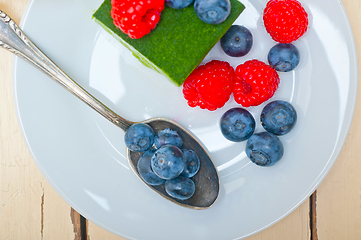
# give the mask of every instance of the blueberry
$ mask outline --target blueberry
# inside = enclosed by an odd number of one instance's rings
[[[204,22],[210,24],[217,24],[221,23],[226,20],[226,19],[229,15],[231,10],[231,5],[230,0],[195,0],[194,5],[195,11],[198,17]]]
[[[272,133],[266,132],[260,132],[262,133],[257,133],[251,136],[247,142],[246,147],[246,154],[250,159],[254,163],[260,166],[272,166],[281,159],[284,153],[284,148],[282,143],[278,137]]]
[[[190,5],[194,0],[165,0],[165,1],[169,7],[176,9],[182,9]]]
[[[294,107],[289,103],[285,101],[277,100],[267,104],[264,108],[261,113],[260,120],[263,127],[266,131],[273,133],[277,135],[282,135],[286,134],[291,131],[296,123],[297,119],[297,113]]]
[[[246,140],[251,137],[255,129],[255,120],[249,111],[242,108],[232,108],[223,114],[220,121],[220,125],[221,131],[224,137],[229,140],[235,142],[240,142]]]
[[[245,55],[251,50],[253,43],[253,38],[251,33],[246,27],[238,25],[232,25],[228,30],[225,35],[221,38],[220,43],[222,48],[227,55],[234,57],[240,57]]]
[[[300,55],[298,49],[293,44],[283,43],[279,43],[270,49],[268,56],[268,61],[270,65],[278,71],[284,72],[288,72],[291,71],[296,68],[296,67],[299,63],[300,59]]]
[[[195,191],[195,186],[194,182],[190,179],[185,177],[178,177],[178,178],[166,181],[165,185],[165,189],[168,194],[172,197],[180,200],[184,200],[188,199],[192,197]]]
[[[143,153],[139,159],[137,166],[138,171],[142,179],[147,183],[151,185],[159,185],[164,183],[166,181],[165,180],[160,178],[155,174],[151,168],[151,159],[154,154],[156,150],[155,149],[151,149]]]
[[[185,166],[183,171],[181,174],[181,176],[191,178],[189,177],[193,177],[198,171],[200,167],[200,161],[198,156],[193,150],[187,149],[182,149],[183,155],[183,159]]]
[[[161,146],[168,145],[173,145],[179,147],[177,148],[181,148],[183,143],[182,139],[181,138],[176,131],[175,131],[168,128],[161,131],[159,131],[155,137],[154,141],[156,148],[160,148]]]
[[[170,145],[166,145],[161,147],[161,148],[157,150],[151,159],[151,165],[152,169],[156,175],[163,179],[170,180],[168,179],[173,179],[179,176],[182,172],[184,168],[183,154],[182,152],[178,147]]]
[[[127,131],[126,131],[124,139],[125,141],[126,146],[132,151],[137,152],[143,152],[149,149],[150,149],[154,142],[154,140],[155,134],[153,130],[149,125],[142,123],[138,123],[131,125]]]

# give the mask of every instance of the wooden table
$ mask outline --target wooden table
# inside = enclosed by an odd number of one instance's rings
[[[12,85],[12,55],[1,48],[0,53],[0,202],[0,240],[24,239],[31,240],[45,239],[56,240],[74,239],[79,240],[118,240],[122,239],[98,227],[85,219],[72,209],[51,187],[39,171],[28,151],[22,136],[17,120],[13,98]],[[361,139],[361,98],[358,98],[354,120],[346,142],[340,155],[334,166],[326,178],[312,196],[291,214],[281,221],[268,229],[249,238],[251,240],[291,240],[342,240],[361,240],[361,155],[358,150]],[[342,0],[348,14],[354,33],[359,56],[361,56],[361,0]],[[19,23],[25,9],[28,0],[0,0],[0,8],[11,16]]]

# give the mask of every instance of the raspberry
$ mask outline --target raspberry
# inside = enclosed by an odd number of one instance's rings
[[[267,4],[264,10],[263,20],[265,27],[267,31],[271,36],[274,41],[281,43],[290,43],[298,39],[307,31],[308,25],[308,16],[305,10],[300,3],[296,0],[270,0]]]
[[[233,82],[234,70],[229,63],[217,60],[214,60],[204,65],[200,66],[193,71],[185,81],[183,85],[183,93],[184,97],[187,101],[190,107],[194,107],[198,106],[202,109],[207,109],[213,111],[224,106],[224,105],[229,99],[232,92],[232,86]]]
[[[274,94],[278,87],[280,80],[277,72],[270,66],[258,60],[250,60],[236,67],[234,78],[233,91],[235,101],[245,107],[253,106],[257,106],[271,98]]]
[[[155,28],[160,19],[160,14],[164,7],[164,0],[111,0],[112,7],[111,12],[111,16],[115,25],[131,38],[138,39],[149,33],[153,29]]]

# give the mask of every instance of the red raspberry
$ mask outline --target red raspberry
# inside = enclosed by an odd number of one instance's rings
[[[149,33],[153,29],[155,28],[160,19],[160,14],[164,7],[164,0],[111,0],[112,7],[111,12],[111,16],[113,19],[114,25],[121,29],[121,30],[131,38],[138,39]]]
[[[183,93],[184,97],[187,101],[190,107],[194,107],[198,106],[202,109],[207,109],[213,111],[224,106],[224,105],[229,99],[232,92],[232,86],[233,82],[234,70],[228,62],[214,60],[204,65],[200,66],[193,71],[185,81],[183,85]]]
[[[296,0],[270,0],[267,4],[264,10],[263,20],[267,32],[271,35],[272,39],[280,43],[290,43],[298,39],[307,31],[308,25],[308,16],[305,10],[300,3]]]
[[[253,106],[257,106],[271,98],[277,90],[280,81],[278,73],[270,66],[258,60],[250,60],[236,67],[233,88],[233,92],[235,101],[245,107]]]

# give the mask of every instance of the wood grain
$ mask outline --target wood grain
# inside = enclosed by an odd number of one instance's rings
[[[309,217],[310,216],[309,209],[309,200],[307,200],[299,207],[289,215],[285,218],[271,227],[251,237],[247,238],[247,240],[289,240],[306,240],[310,239],[310,231],[309,222],[310,224]]]
[[[98,240],[102,239],[113,240],[125,240],[125,239],[116,235],[106,231],[98,226],[88,221],[88,235],[90,240]]]
[[[55,239],[53,240],[75,239],[75,235],[72,222],[70,217],[71,209],[69,205],[64,202],[47,182],[39,171],[30,154],[24,141],[17,121],[12,91],[12,83],[11,74],[13,55],[2,49],[0,51],[0,74],[1,78],[0,85],[0,240],[9,239]],[[19,23],[28,1],[26,0],[15,0],[17,1],[0,0],[0,8],[14,18],[15,21]]]
[[[357,240],[361,239],[361,156],[360,152],[361,132],[361,99],[359,95],[357,102],[356,109],[352,125],[347,139],[342,151],[335,164],[328,175],[318,188],[317,193],[316,207],[317,221],[317,232],[319,240],[336,240],[340,239]],[[361,1],[357,0],[344,0],[343,2],[351,23],[353,29],[358,55],[361,56]],[[361,69],[361,63],[359,62],[359,69]]]

